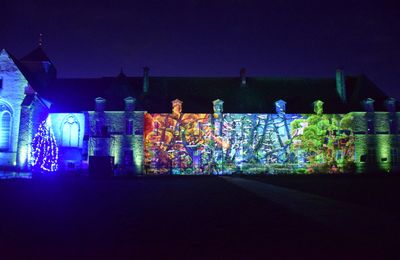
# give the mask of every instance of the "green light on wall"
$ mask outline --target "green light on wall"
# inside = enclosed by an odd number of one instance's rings
[[[144,158],[143,149],[143,140],[142,138],[138,138],[135,137],[134,141],[133,139],[134,146],[133,144],[134,159],[134,163],[137,171],[141,172],[143,167]]]
[[[355,140],[355,156],[356,168],[356,172],[360,173],[364,171],[366,166],[366,162],[368,151],[368,135],[356,135]],[[364,159],[364,161],[361,160],[362,156]]]
[[[387,134],[383,134],[385,135],[377,135],[376,138],[376,143],[377,151],[376,149],[377,155],[377,161],[379,170],[386,171],[390,171],[391,169],[391,150],[392,140],[391,135]]]
[[[119,140],[115,140],[112,146],[112,150],[113,150],[111,154],[113,154],[114,158],[114,163],[116,164],[120,164],[121,162],[121,151],[122,147],[121,140],[117,139]]]

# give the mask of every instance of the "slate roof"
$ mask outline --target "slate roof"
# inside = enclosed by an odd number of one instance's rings
[[[40,46],[23,58],[22,59],[18,59],[14,56],[11,53],[7,52],[10,57],[16,65],[28,82],[30,86],[34,88],[37,91],[43,89],[43,83],[38,77],[29,67],[26,63],[35,63],[39,61],[30,60],[30,56],[33,60],[33,58],[45,58],[50,62],[41,47]],[[44,56],[40,57],[40,53],[44,53]],[[47,61],[45,60],[41,60],[38,62]],[[28,60],[23,60],[26,58]]]
[[[21,63],[19,59],[18,59],[10,53],[8,51],[7,53],[11,59],[15,64],[18,68],[27,81],[32,85],[32,84],[35,80],[34,79],[34,75],[32,75],[26,67]]]
[[[313,113],[312,103],[317,100],[322,100],[324,104],[324,112],[329,113],[344,113],[352,111],[363,111],[362,101],[367,98],[373,98],[375,102],[375,110],[380,111],[385,111],[384,105],[387,96],[364,75],[352,76],[345,76],[347,102],[343,104],[336,90],[336,78],[285,78],[247,77],[246,86],[241,87],[241,77],[149,77],[149,91],[146,95],[142,92],[143,86],[143,77],[128,77],[122,72],[115,77],[69,79],[55,78],[42,85],[23,63],[28,62],[49,61],[48,57],[40,46],[19,61],[13,57],[17,65],[40,96],[52,102],[51,112],[77,112],[94,110],[94,99],[98,97],[106,98],[106,110],[113,111],[119,111],[124,110],[124,98],[130,96],[137,99],[136,109],[148,111],[152,113],[171,113],[171,100],[180,99],[183,103],[183,112],[191,113],[212,113],[212,101],[216,99],[224,100],[224,113],[275,113],[274,102],[281,99],[287,102],[286,107],[286,113]]]
[[[351,111],[363,111],[361,101],[366,98],[371,97],[376,100],[376,110],[385,110],[381,105],[387,97],[384,93],[380,90],[367,78],[363,75],[346,77],[346,86],[348,101],[345,105],[340,99],[336,91],[336,82],[334,78],[311,79],[307,78],[274,78],[252,77],[247,78],[247,85],[241,88],[240,77],[149,77],[149,92],[145,95],[142,91],[143,77],[129,77],[121,76],[87,79],[57,79],[38,93],[53,102],[52,111],[57,112],[73,112],[94,110],[94,98],[99,97],[106,98],[106,110],[124,110],[124,97],[132,96],[137,99],[137,110],[144,110],[154,113],[169,113],[171,109],[171,101],[177,98],[183,101],[183,111],[197,113],[212,113],[212,100],[219,99],[224,100],[224,113],[275,113],[275,107],[274,102],[280,99],[286,100],[286,113],[313,113],[312,103],[316,100],[322,100],[324,104],[324,111],[328,113],[343,113]]]
[[[25,96],[21,105],[22,106],[30,106],[33,102],[35,98],[35,95],[31,94],[29,94]]]
[[[21,59],[22,62],[31,62],[46,61],[51,62],[47,55],[41,46],[39,46],[22,58]]]

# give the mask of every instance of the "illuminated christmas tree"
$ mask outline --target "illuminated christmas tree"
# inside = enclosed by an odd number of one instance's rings
[[[33,170],[38,171],[53,172],[57,171],[58,165],[58,149],[55,138],[48,120],[44,120],[40,125],[37,132],[34,137],[32,143],[32,148],[31,163]]]

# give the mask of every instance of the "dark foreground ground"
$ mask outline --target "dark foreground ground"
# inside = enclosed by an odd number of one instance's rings
[[[397,226],[393,226],[393,232],[382,230],[365,231],[362,236],[349,226],[340,231],[308,219],[230,183],[220,177],[152,177],[122,180],[91,180],[83,177],[34,179],[30,180],[0,180],[0,259],[278,259],[388,259],[397,252],[399,245]],[[383,209],[396,215],[396,208],[400,201],[399,178],[367,180],[363,183],[352,179],[304,178],[259,178],[263,181],[325,195],[349,202],[360,203],[369,207],[379,208],[387,197],[392,205]],[[346,191],[330,194],[328,189]],[[360,202],[373,199],[373,203]]]
[[[273,175],[251,176],[246,176],[246,178],[284,187],[298,190],[309,193],[316,194],[337,200],[352,203],[382,211],[400,216],[400,174],[389,174],[352,175]]]

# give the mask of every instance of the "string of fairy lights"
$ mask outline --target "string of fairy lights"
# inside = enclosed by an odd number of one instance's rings
[[[34,137],[32,143],[31,165],[34,170],[39,171],[49,172],[53,172],[57,171],[58,167],[58,149],[55,137],[50,125],[49,120],[44,120],[40,125],[37,132]]]

